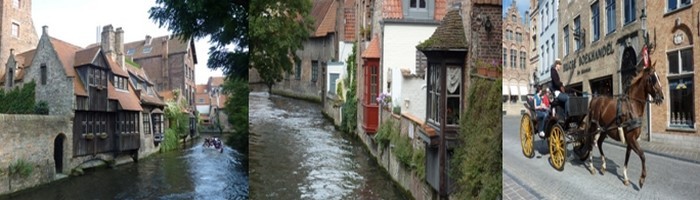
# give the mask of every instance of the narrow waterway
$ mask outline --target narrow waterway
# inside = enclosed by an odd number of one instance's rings
[[[266,92],[251,92],[249,99],[251,131],[250,146],[250,199],[408,199],[402,191],[376,162],[360,140],[335,130],[332,123],[323,117],[320,105],[304,101],[274,95],[270,95]]]
[[[247,170],[240,161],[244,155],[226,146],[222,154],[212,148],[203,147],[201,138],[185,149],[162,153],[157,153],[138,162],[117,166],[113,169],[102,169],[88,170],[84,176],[72,177],[54,182],[7,196],[0,197],[0,199],[55,199],[59,200],[86,199],[225,199],[248,199],[248,177]]]

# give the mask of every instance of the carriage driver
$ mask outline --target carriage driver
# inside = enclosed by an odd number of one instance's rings
[[[561,59],[557,58],[554,65],[551,69],[551,83],[550,88],[554,93],[555,98],[560,104],[558,105],[563,105],[564,110],[563,111],[563,115],[565,119],[568,115],[568,102],[569,98],[568,94],[565,93],[565,89],[563,84],[560,79],[559,71],[563,70],[562,69],[562,64]],[[558,119],[561,120],[565,120],[563,119]]]

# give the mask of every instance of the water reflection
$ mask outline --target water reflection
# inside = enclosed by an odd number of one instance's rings
[[[286,98],[268,94],[264,92],[252,92],[249,99],[251,128],[250,150],[251,198],[258,199],[406,199],[402,192],[395,186],[391,180],[376,163],[359,140],[336,131],[331,123],[322,116],[319,105],[303,101]]]
[[[198,140],[195,144],[184,150],[156,154],[137,163],[118,166],[113,169],[102,169],[88,170],[85,175],[62,180],[7,196],[0,197],[0,199],[100,199],[236,199],[248,199],[248,176],[240,162],[242,155],[233,149],[226,147],[223,153],[201,146],[202,141]]]

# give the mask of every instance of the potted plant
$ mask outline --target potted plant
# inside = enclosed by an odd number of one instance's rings
[[[377,102],[380,106],[380,107],[389,110],[387,109],[391,108],[392,103],[392,99],[390,94],[386,93],[380,93],[378,97],[376,98]]]
[[[501,73],[501,63],[497,60],[495,60],[495,59],[490,62],[485,61],[481,59],[477,59],[476,64],[477,75],[478,74],[484,76],[496,78],[500,77]]]

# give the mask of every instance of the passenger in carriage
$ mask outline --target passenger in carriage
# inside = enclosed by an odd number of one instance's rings
[[[534,96],[535,100],[535,104],[536,118],[538,122],[537,130],[540,137],[544,137],[545,136],[544,131],[544,127],[548,118],[549,114],[550,106],[550,101],[548,97],[548,88],[540,88],[537,94],[535,95]]]
[[[568,115],[568,103],[569,97],[565,90],[565,88],[563,84],[560,79],[560,75],[559,73],[562,69],[562,65],[561,60],[557,58],[554,65],[551,69],[551,88],[550,88],[554,93],[554,99],[558,101],[559,105],[562,105],[563,109],[562,113],[565,119]],[[558,119],[561,120],[565,120],[563,119]]]

